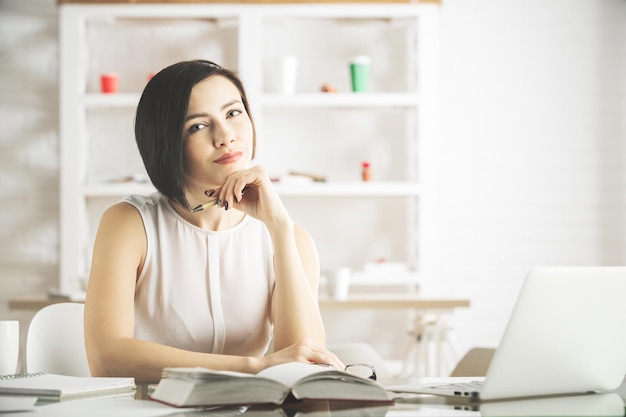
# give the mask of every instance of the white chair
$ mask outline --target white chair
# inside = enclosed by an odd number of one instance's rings
[[[26,344],[26,368],[28,373],[37,372],[77,376],[90,376],[84,341],[84,304],[67,302],[53,304],[45,307],[38,311],[33,318],[28,329]]]
[[[453,377],[476,377],[485,376],[493,356],[495,352],[495,348],[476,347],[469,350],[459,361],[449,376]]]

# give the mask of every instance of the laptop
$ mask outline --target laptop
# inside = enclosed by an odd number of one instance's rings
[[[500,343],[495,352],[485,377],[472,380],[453,378],[449,381],[432,384],[416,384],[385,387],[390,391],[397,392],[440,395],[484,401],[530,397],[612,391],[620,386],[626,374],[626,267],[565,267],[549,268],[533,268],[526,277]]]
[[[508,416],[517,417],[547,417],[551,416],[560,417],[585,417],[624,417],[625,406],[624,401],[618,393],[611,392],[609,393],[600,393],[522,398],[508,400],[476,402],[444,396],[431,396],[407,397],[396,400],[396,406],[400,408],[411,409],[416,406],[423,412],[418,415],[431,415],[444,416],[444,410],[455,410],[449,415],[479,415],[483,417],[504,417]],[[432,414],[427,414],[425,410],[432,410]],[[463,411],[480,413],[457,413]]]

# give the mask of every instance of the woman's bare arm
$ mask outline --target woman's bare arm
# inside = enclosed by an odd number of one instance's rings
[[[304,333],[295,337],[288,336],[289,330],[302,325],[306,310],[301,311],[289,307],[286,311],[279,307],[280,314],[299,314],[300,318],[287,316],[279,319],[279,345],[276,352],[266,357],[250,357],[192,352],[134,338],[134,302],[136,281],[146,257],[146,237],[141,217],[135,208],[123,202],[112,207],[103,215],[96,239],[85,309],[85,336],[87,353],[92,376],[132,376],[138,381],[159,381],[163,367],[186,367],[199,366],[216,369],[255,373],[271,365],[292,361],[338,363],[336,357],[319,345],[319,340],[299,339],[310,334]],[[290,293],[286,290],[299,291],[301,283],[292,287],[279,286],[277,302]],[[291,242],[285,243],[286,248],[278,251],[281,256],[287,255],[294,241],[292,237]],[[308,297],[314,297],[315,284],[307,285]],[[307,263],[316,264],[316,259],[305,257]],[[284,269],[283,262],[278,262],[279,269]],[[319,323],[315,317],[313,323]]]
[[[162,369],[167,366],[203,366],[215,369],[227,369],[245,371],[254,371],[259,367],[254,358],[209,354],[186,351],[150,342],[134,339],[134,300],[136,279],[145,259],[146,249],[145,231],[139,214],[135,208],[123,202],[112,207],[103,215],[94,247],[91,273],[85,306],[85,339],[90,368],[94,376],[133,376],[139,381],[155,381],[160,380]]]
[[[280,349],[302,340],[309,340],[320,346],[325,346],[325,332],[318,304],[319,269],[317,252],[314,243],[310,236],[305,230],[289,221],[286,225],[276,229],[272,234],[274,249],[275,287],[272,300],[272,308],[274,324],[274,345],[276,349]]]

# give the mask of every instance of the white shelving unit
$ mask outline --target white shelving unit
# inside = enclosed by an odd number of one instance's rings
[[[88,274],[91,251],[99,217],[104,209],[128,193],[148,194],[154,190],[150,184],[118,181],[123,178],[145,174],[133,137],[134,111],[148,75],[172,63],[185,59],[206,58],[238,71],[246,83],[258,132],[257,162],[262,164],[277,178],[293,170],[324,175],[328,181],[308,184],[276,184],[295,220],[305,226],[316,239],[323,268],[347,266],[357,269],[376,257],[409,264],[413,273],[428,274],[436,252],[436,183],[437,139],[438,5],[414,3],[354,4],[192,4],[60,5],[61,80],[60,87],[61,228],[60,233],[60,291],[73,291]],[[369,92],[352,94],[349,85],[348,59],[357,54],[369,54],[373,62]],[[277,94],[276,70],[281,57],[289,54],[298,56],[298,80],[295,95]],[[98,81],[100,73],[114,71],[120,73],[120,93],[99,94]],[[365,183],[360,180],[360,161],[370,160],[374,171],[374,181]],[[338,93],[320,93],[321,84],[332,84]]]

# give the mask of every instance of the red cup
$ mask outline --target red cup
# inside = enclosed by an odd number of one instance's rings
[[[114,73],[107,73],[101,75],[101,92],[106,94],[117,93],[119,86],[119,76]]]

